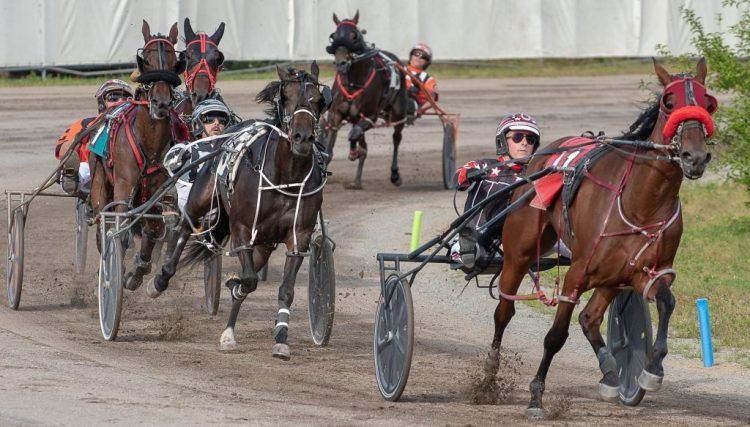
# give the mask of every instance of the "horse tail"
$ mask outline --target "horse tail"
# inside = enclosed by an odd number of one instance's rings
[[[192,267],[199,263],[207,260],[214,256],[214,252],[201,242],[195,241],[191,241],[185,249],[185,253],[179,264],[180,267],[186,266]],[[209,231],[209,235],[207,240],[217,243],[223,247],[224,243],[227,241],[230,234],[229,221],[227,213],[221,210],[218,222],[214,228]]]

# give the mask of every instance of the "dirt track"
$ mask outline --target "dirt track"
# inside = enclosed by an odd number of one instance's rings
[[[151,301],[142,290],[126,293],[119,339],[108,343],[101,338],[94,296],[97,254],[91,238],[87,273],[80,278],[73,275],[73,211],[71,200],[41,199],[33,204],[27,223],[24,291],[19,312],[0,307],[0,403],[0,425],[62,424],[89,425],[198,424],[433,425],[527,424],[522,412],[528,403],[527,386],[540,360],[543,337],[552,320],[521,306],[505,337],[504,347],[521,355],[517,384],[508,403],[501,405],[472,405],[466,393],[480,369],[492,336],[492,313],[495,305],[485,291],[469,287],[461,294],[463,276],[436,265],[422,271],[414,285],[416,337],[412,371],[401,403],[383,402],[375,384],[372,357],[372,329],[379,286],[375,253],[407,251],[412,211],[424,210],[423,241],[452,220],[452,192],[442,190],[440,170],[441,129],[436,118],[426,118],[406,130],[401,152],[402,188],[389,184],[390,132],[381,129],[368,133],[369,151],[362,191],[345,190],[343,185],[353,177],[355,165],[346,160],[345,128],[340,135],[324,206],[336,247],[337,309],[333,335],[329,347],[318,348],[310,341],[307,323],[307,262],[299,275],[290,333],[291,361],[285,363],[270,357],[277,288],[284,256],[274,254],[268,280],[244,303],[236,333],[241,352],[221,355],[217,346],[230,303],[225,292],[218,316],[204,314],[202,271],[180,272],[163,297]],[[665,361],[666,377],[662,391],[647,395],[639,407],[629,408],[598,400],[596,384],[600,377],[596,359],[574,321],[569,341],[552,364],[545,396],[548,409],[558,409],[560,417],[548,423],[581,424],[616,424],[745,425],[750,423],[750,372],[725,362],[709,370],[700,367],[700,361],[670,354]],[[459,141],[459,162],[492,154],[495,120],[510,109],[532,112],[541,123],[545,141],[586,130],[620,132],[637,116],[637,101],[646,95],[637,89],[641,76],[619,77],[441,81],[442,106],[462,114]],[[54,167],[52,152],[55,138],[71,121],[94,111],[93,87],[0,89],[0,190],[31,188]],[[263,117],[253,98],[262,85],[258,81],[221,83],[226,100],[244,117]],[[227,259],[224,273],[236,271],[235,259]],[[677,310],[694,310],[690,301],[680,301]],[[6,239],[0,239],[0,252],[6,252]],[[510,378],[515,364],[505,367]]]

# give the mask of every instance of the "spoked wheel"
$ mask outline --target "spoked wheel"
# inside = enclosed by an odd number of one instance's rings
[[[456,168],[456,150],[454,132],[454,127],[452,123],[448,122],[444,124],[444,133],[442,155],[443,179],[445,189],[455,189],[457,185],[454,176]]]
[[[81,274],[85,272],[87,253],[88,231],[88,218],[86,200],[77,197],[76,202],[76,248],[75,269],[76,273]]]
[[[332,330],[335,311],[335,274],[332,243],[322,235],[318,235],[311,244],[308,294],[309,316],[311,332],[314,343],[319,346],[327,346]]]
[[[407,281],[399,278],[395,272],[387,278],[385,288],[387,293],[391,294],[390,300],[386,303],[387,294],[380,296],[375,322],[374,345],[375,374],[380,392],[384,399],[391,401],[395,401],[399,399],[406,385],[409,374],[413,348],[414,332],[413,307],[410,287]]]
[[[609,308],[609,313],[607,333],[608,347],[615,358],[617,364],[620,385],[619,398],[624,405],[631,406],[637,406],[645,395],[645,391],[638,386],[638,378],[648,362],[652,351],[653,342],[652,337],[652,325],[647,301],[638,293],[631,291],[622,291],[612,302]]]
[[[24,237],[25,217],[23,209],[16,208],[13,212],[8,225],[8,253],[6,273],[8,306],[14,310],[17,310],[20,302],[23,278],[24,244]]]
[[[222,265],[222,258],[221,254],[217,254],[204,261],[204,287],[206,308],[209,314],[215,315],[218,311],[221,289]]]
[[[123,258],[124,254],[121,239],[118,237],[112,237],[110,232],[107,236],[105,246],[102,252],[100,264],[98,289],[99,297],[99,314],[101,330],[105,340],[115,340],[119,327],[122,305],[123,283]]]

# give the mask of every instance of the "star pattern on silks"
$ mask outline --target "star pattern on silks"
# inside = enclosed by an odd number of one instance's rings
[[[495,178],[500,174],[501,170],[499,167],[496,167],[490,170],[489,177],[491,178]]]

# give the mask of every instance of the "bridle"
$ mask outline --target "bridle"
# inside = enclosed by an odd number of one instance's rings
[[[283,132],[288,135],[290,128],[291,122],[296,114],[307,114],[313,119],[314,136],[317,140],[320,131],[319,118],[323,114],[330,104],[331,100],[330,89],[325,85],[320,83],[315,80],[310,78],[308,74],[303,72],[297,72],[294,79],[285,80],[281,80],[275,102],[278,116],[281,122],[280,126]],[[284,86],[289,83],[299,83],[300,87],[296,105],[291,113],[287,114],[282,101]],[[317,115],[313,110],[311,100],[305,97],[306,88],[311,85],[318,87],[323,99],[324,104],[320,106]]]
[[[660,113],[665,119],[663,134],[664,141],[669,141],[668,149],[673,161],[679,162],[682,147],[683,133],[688,130],[697,128],[701,130],[706,141],[714,134],[714,124],[710,114],[716,111],[718,104],[717,99],[708,94],[704,85],[697,81],[690,75],[680,74],[672,77],[672,81],[666,86],[659,102]],[[674,106],[668,107],[665,101],[668,95],[673,95],[675,99]]]
[[[223,62],[223,55],[221,56],[222,60],[218,63],[216,68],[213,72],[206,58],[207,50],[207,45],[212,45],[218,52],[218,45],[214,42],[204,33],[199,33],[197,36],[198,38],[192,41],[187,44],[185,52],[194,44],[198,43],[200,51],[200,59],[190,73],[187,69],[184,73],[184,78],[186,87],[189,92],[192,93],[195,78],[201,74],[205,74],[209,81],[209,85],[208,92],[211,93],[215,86],[220,67]]]
[[[138,78],[138,82],[143,84],[143,88],[147,95],[147,99],[149,102],[149,110],[153,115],[152,88],[154,83],[159,82],[165,82],[169,84],[170,90],[170,98],[174,101],[175,97],[174,90],[181,82],[178,72],[184,67],[184,60],[178,60],[176,65],[175,70],[168,69],[167,53],[167,47],[172,47],[172,53],[176,54],[173,43],[167,38],[158,36],[146,42],[143,48],[138,49],[137,54],[137,64],[140,75]],[[152,44],[156,46],[158,53],[158,68],[152,70],[144,71],[145,62],[144,53]]]

